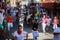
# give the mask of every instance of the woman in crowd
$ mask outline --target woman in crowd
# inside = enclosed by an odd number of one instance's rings
[[[55,16],[53,19],[53,29],[57,28],[58,20],[59,19]]]

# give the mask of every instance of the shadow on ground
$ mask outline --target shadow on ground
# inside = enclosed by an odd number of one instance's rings
[[[45,40],[53,40],[51,39],[42,39]]]

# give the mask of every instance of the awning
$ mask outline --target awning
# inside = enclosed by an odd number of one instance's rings
[[[53,8],[54,4],[55,3],[42,3],[42,6],[45,8]]]

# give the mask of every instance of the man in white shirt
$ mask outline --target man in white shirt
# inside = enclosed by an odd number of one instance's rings
[[[24,38],[25,36],[27,40],[28,40],[28,36],[27,32],[26,32],[22,30],[22,26],[20,24],[18,27],[18,30],[13,33],[13,39],[16,40],[24,40]]]
[[[47,25],[49,28],[51,21],[51,19],[48,15],[47,20]]]
[[[54,34],[53,32],[54,36],[53,40],[60,40],[60,25],[55,29],[54,30]]]

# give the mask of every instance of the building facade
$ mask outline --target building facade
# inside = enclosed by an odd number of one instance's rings
[[[59,7],[60,2],[59,4],[60,0],[42,0],[41,5],[42,3],[42,8],[45,9],[45,10],[50,17],[57,16],[59,16],[60,10],[59,12],[60,8],[60,5]]]
[[[60,8],[60,0],[44,0],[40,3],[42,4],[42,8],[46,10],[47,14],[51,17],[55,16],[59,17],[60,15],[60,10],[59,12]]]

